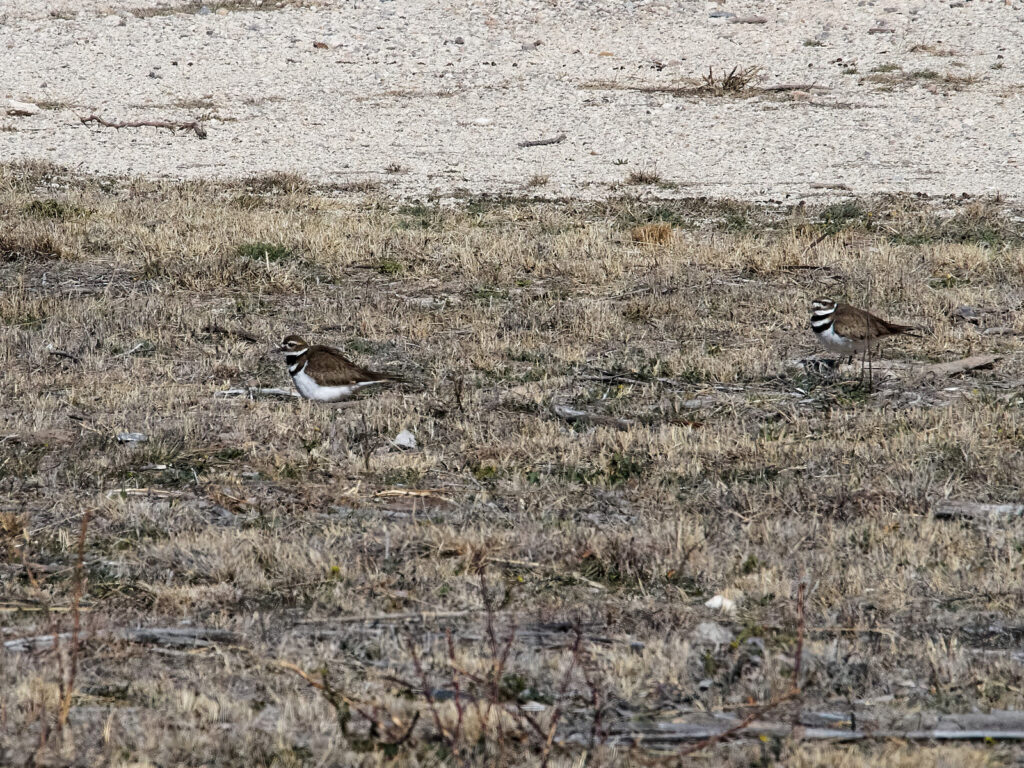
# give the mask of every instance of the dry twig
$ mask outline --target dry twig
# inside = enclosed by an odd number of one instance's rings
[[[81,124],[86,124],[94,122],[104,127],[111,127],[117,129],[139,127],[152,127],[168,129],[172,131],[183,130],[194,132],[197,137],[201,139],[207,138],[207,132],[202,122],[197,120],[192,121],[180,122],[161,120],[139,121],[109,121],[97,115],[93,114],[86,117],[80,117]]]
[[[517,143],[520,148],[543,146],[551,145],[560,143],[566,139],[566,133],[561,133],[554,137],[537,140],[524,141]]]

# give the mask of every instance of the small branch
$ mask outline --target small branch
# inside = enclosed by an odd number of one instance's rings
[[[422,611],[391,613],[368,614],[344,617],[346,616],[332,618],[330,624],[375,623],[388,623],[408,621],[417,621],[422,622],[431,620],[461,618],[480,614],[481,609],[472,609],[470,610],[436,611]]]
[[[519,142],[518,145],[521,148],[544,146],[557,144],[563,142],[566,138],[566,133],[561,133],[554,137],[537,140],[532,140]]]
[[[240,644],[241,638],[231,631],[196,627],[183,628],[179,627],[155,628],[129,629],[94,633],[93,638],[119,640],[133,643],[183,647],[211,647],[221,643]],[[69,633],[50,633],[43,635],[11,639],[3,642],[4,650],[15,653],[48,651],[59,647],[59,642],[70,639],[73,650],[78,642],[76,631]],[[73,630],[80,627],[80,618],[76,615],[81,608],[76,609],[72,604]]]
[[[168,129],[172,131],[181,130],[193,131],[198,138],[203,139],[207,138],[207,132],[201,121],[178,122],[161,120],[120,122],[110,121],[93,114],[86,117],[80,117],[81,124],[86,124],[94,122],[104,127],[111,127],[116,129],[140,127],[152,127]]]
[[[827,91],[832,89],[824,86],[813,84],[777,84],[779,85],[767,86],[761,89],[768,92],[805,91]],[[814,182],[810,186],[815,187]]]
[[[929,365],[922,368],[922,372],[949,376],[974,370],[991,368],[1001,359],[1001,355],[978,355],[954,361]]]
[[[1024,503],[1009,503],[999,504],[945,499],[935,504],[932,513],[936,519],[961,519],[977,521],[981,520],[992,521],[1024,517]]]
[[[801,253],[801,257],[805,256],[819,244],[825,240],[833,234],[835,234],[830,230],[826,230],[826,231],[809,244]]]
[[[579,422],[592,424],[598,426],[607,426],[622,430],[628,430],[637,424],[633,421],[575,409],[565,404],[551,403],[551,412],[557,417],[569,422]]]
[[[224,398],[245,396],[251,399],[256,399],[260,397],[285,398],[297,398],[301,396],[294,391],[278,388],[245,387],[243,388],[234,388],[217,392],[215,397]]]

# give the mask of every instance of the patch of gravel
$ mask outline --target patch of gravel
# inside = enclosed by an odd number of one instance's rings
[[[0,158],[48,160],[84,172],[183,178],[232,178],[273,171],[297,172],[317,183],[340,185],[376,180],[384,192],[405,197],[490,192],[598,198],[629,191],[668,196],[704,195],[766,200],[887,191],[1023,195],[1024,11],[1020,2],[897,0],[823,3],[809,0],[776,3],[600,0],[485,2],[442,0],[200,3],[175,1],[5,0],[0,18]],[[78,121],[91,112],[110,120],[204,120],[209,138],[151,128],[106,129]],[[760,67],[760,75],[736,96],[694,92],[711,66],[718,78],[733,67]],[[37,114],[6,114],[11,99],[42,107]],[[631,172],[643,170],[661,183],[626,185]],[[545,146],[519,147],[520,142],[564,135],[566,140]],[[781,85],[806,87],[781,91],[764,90]]]

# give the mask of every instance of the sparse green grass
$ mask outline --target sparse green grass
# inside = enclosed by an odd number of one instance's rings
[[[285,176],[232,185],[77,179],[36,164],[0,167],[0,393],[8,414],[0,438],[0,596],[6,640],[70,630],[81,515],[90,510],[82,567],[83,632],[64,741],[55,736],[62,672],[55,653],[0,650],[0,752],[24,763],[44,741],[38,764],[123,762],[294,765],[539,765],[555,710],[552,765],[679,765],[678,745],[630,748],[630,733],[654,745],[666,722],[718,711],[740,715],[788,687],[797,643],[796,585],[807,584],[802,696],[772,714],[774,723],[825,711],[878,729],[915,730],[938,714],[1024,708],[1024,667],[1015,654],[1024,520],[977,527],[933,519],[930,507],[945,496],[986,501],[1019,500],[1024,336],[989,337],[947,315],[962,304],[993,312],[993,324],[1024,330],[1016,311],[1024,261],[1019,213],[998,202],[879,197],[808,207],[798,226],[789,207],[706,199],[543,203],[507,196],[468,198],[455,207],[323,193]],[[995,368],[941,381],[908,372],[876,378],[874,391],[788,364],[817,350],[807,327],[809,300],[821,293],[867,306],[894,320],[927,324],[931,332],[886,344],[885,359],[941,360],[989,351],[1004,355]],[[994,765],[1020,758],[1017,746],[916,744],[893,738],[854,746],[757,735],[716,745],[691,761],[708,765]],[[359,363],[410,377],[338,409],[287,400],[219,397],[227,387],[289,387],[283,362],[267,352],[286,332],[341,346]],[[152,626],[229,632],[212,647],[170,647],[123,634]],[[720,624],[729,640],[708,646],[693,633],[702,621]],[[723,592],[738,602],[733,617],[703,606]],[[514,714],[527,702],[541,702],[536,730]],[[413,431],[420,447],[407,452],[390,444],[403,428]],[[595,418],[568,422],[552,413],[563,402]],[[672,236],[634,240],[633,228],[651,224]],[[118,443],[120,432],[142,432],[146,443]]]
[[[42,219],[49,219],[68,220],[77,218],[87,215],[86,211],[76,205],[52,198],[32,200],[25,208],[25,212],[31,216]]]
[[[283,261],[292,258],[292,251],[287,247],[278,243],[256,242],[244,243],[238,246],[237,252],[240,257],[257,261],[276,262]]]
[[[872,74],[867,75],[864,80],[886,88],[907,87],[915,85],[926,85],[930,88],[946,91],[957,91],[962,90],[978,82],[980,78],[972,74],[962,75],[951,73],[941,73],[932,69],[924,69],[905,71],[896,64],[884,64],[871,69]]]

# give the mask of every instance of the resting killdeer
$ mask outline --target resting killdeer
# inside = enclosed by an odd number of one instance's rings
[[[829,299],[817,299],[812,302],[811,326],[818,339],[827,350],[844,355],[851,355],[863,352],[874,342],[889,336],[906,333],[917,330],[914,326],[893,324],[866,311],[843,303],[837,303]]]
[[[355,365],[345,358],[339,350],[321,345],[309,346],[299,335],[288,335],[276,352],[284,353],[289,372],[298,391],[304,398],[324,402],[335,402],[344,400],[363,387],[393,381],[403,381],[400,376],[367,370]]]

